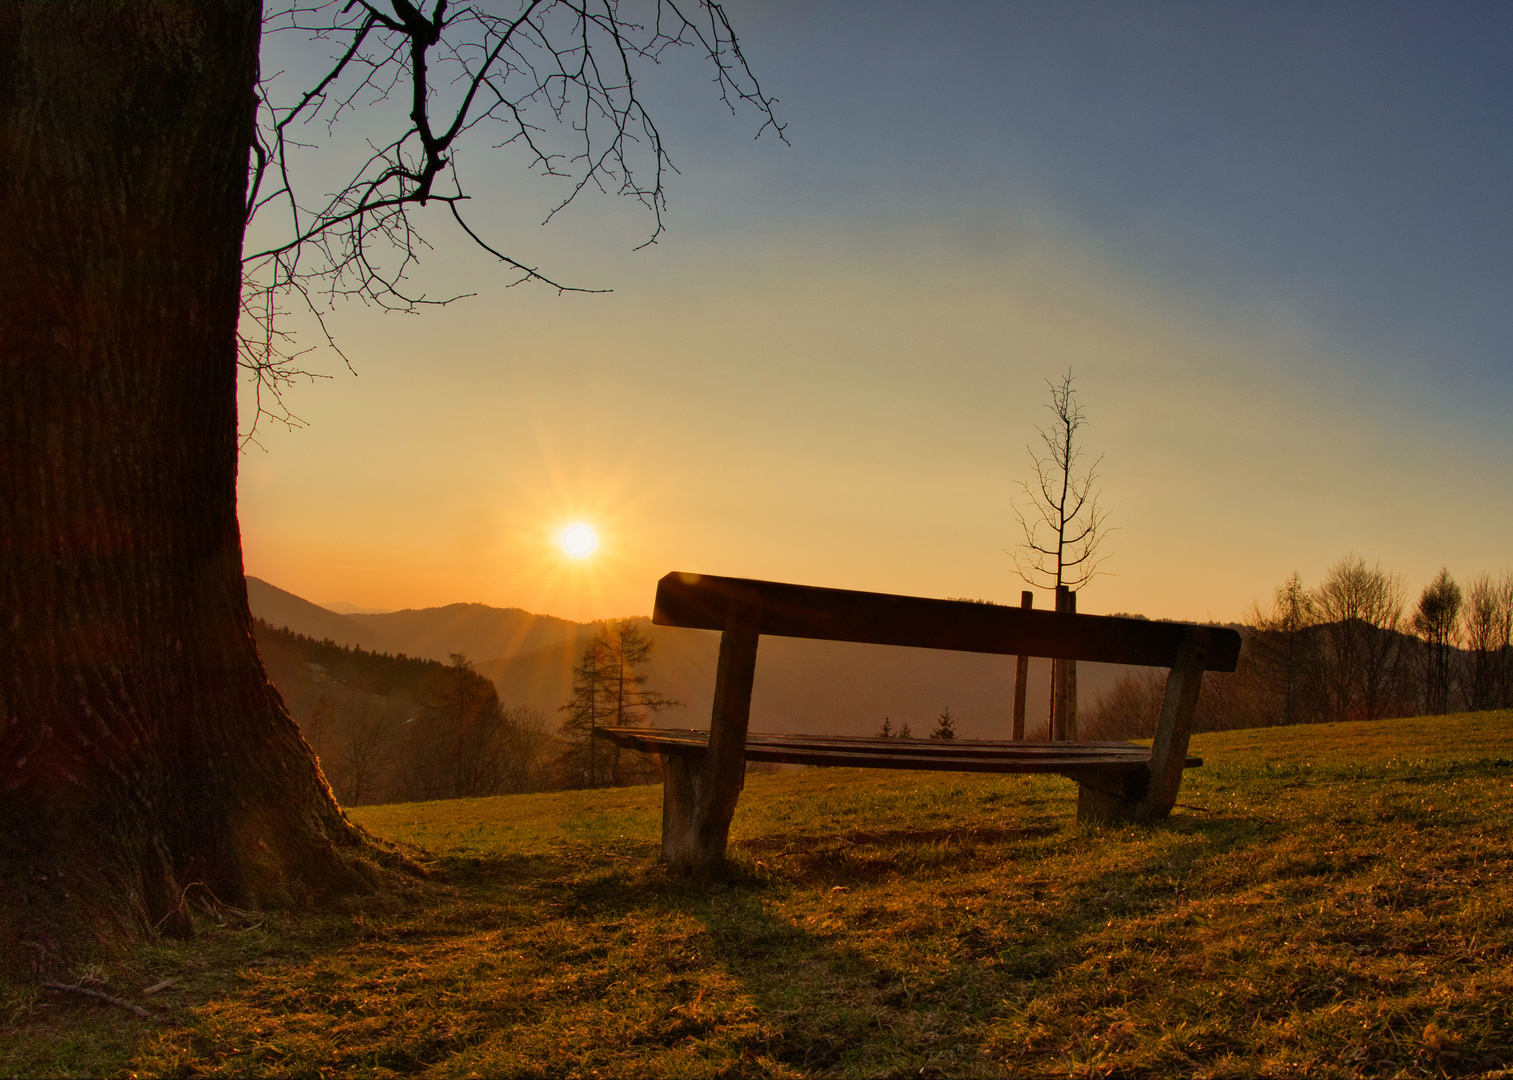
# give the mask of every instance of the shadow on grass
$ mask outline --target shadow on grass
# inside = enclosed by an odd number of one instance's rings
[[[583,846],[548,854],[446,857],[435,864],[458,901],[423,931],[441,939],[494,926],[508,938],[539,920],[556,920],[566,937],[549,962],[558,975],[537,983],[532,1008],[603,1009],[630,985],[655,999],[652,1008],[605,1040],[605,1053],[690,1055],[733,1071],[864,1072],[870,1075],[969,1074],[994,1070],[994,1062],[975,1055],[1008,1002],[1022,1004],[1065,990],[1059,979],[1068,969],[1099,967],[1118,980],[1150,958],[1192,948],[1182,937],[1180,911],[1192,878],[1207,876],[1206,895],[1221,898],[1264,877],[1302,890],[1324,890],[1330,877],[1355,872],[1362,864],[1339,853],[1274,850],[1284,825],[1239,815],[1181,816],[1159,826],[852,830],[826,835],[756,837],[732,844],[733,875],[724,883],[704,887],[671,875],[656,860],[657,845],[643,841]],[[1030,1071],[1053,1060],[1026,1048],[997,1061]],[[1212,1038],[1206,1050],[1187,1050],[1192,1065],[1241,1048]],[[1233,880],[1219,880],[1214,865],[1225,858],[1248,869]]]
[[[1061,828],[863,831],[797,839],[764,836],[733,845],[734,874],[726,883],[702,887],[675,877],[653,862],[654,847],[645,845],[640,859],[590,867],[550,858],[495,860],[491,870],[522,886],[522,874],[549,886],[565,910],[587,927],[637,919],[687,919],[702,926],[700,949],[706,961],[740,985],[766,1023],[734,1039],[744,1060],[762,1059],[807,1073],[859,1069],[882,1075],[982,1072],[989,1063],[961,1050],[983,1034],[1008,998],[1033,996],[1061,971],[1096,957],[1097,939],[1112,917],[1164,917],[1183,903],[1181,883],[1204,860],[1263,844],[1276,828],[1243,818],[1211,818],[1151,827],[1096,831]],[[962,892],[962,875],[1071,857],[1075,869],[1063,879],[1045,882],[1045,911],[1016,918],[1015,903],[1027,912],[1042,898],[1034,885],[994,901],[992,917],[968,916],[931,891]],[[693,980],[683,990],[687,998],[636,1037],[665,1046],[713,1039],[716,1021],[698,1013]],[[891,879],[887,913],[867,884]],[[1157,951],[1168,945],[1148,933],[1139,946]],[[1141,851],[1154,838],[1161,850]]]
[[[1240,798],[1205,814],[1184,811],[1158,827],[1083,828],[1038,817],[1020,828],[847,829],[820,835],[754,837],[732,844],[732,880],[705,888],[667,874],[652,840],[569,841],[540,853],[449,855],[432,860],[433,878],[386,904],[376,900],[308,921],[276,918],[195,946],[166,946],[124,985],[144,986],[176,974],[192,1031],[170,1036],[136,1067],[159,1074],[306,1071],[327,1064],[357,1073],[687,1075],[739,1074],[956,1075],[1117,1071],[1222,1071],[1257,1051],[1253,1023],[1280,1025],[1299,1008],[1322,1015],[1349,996],[1384,992],[1351,966],[1382,955],[1381,978],[1404,979],[1401,957],[1445,953],[1437,926],[1423,918],[1463,886],[1440,854],[1433,873],[1378,874],[1374,866],[1407,858],[1383,838],[1408,838],[1435,852],[1452,831],[1451,798],[1335,785],[1313,794],[1268,774]],[[1410,1014],[1418,1032],[1445,1007],[1438,997]],[[1317,1038],[1330,1054],[1348,1043],[1330,1028]],[[1393,828],[1361,843],[1357,829]],[[1465,1045],[1483,1051],[1488,1040],[1467,1035]],[[957,817],[983,820],[969,805]]]
[[[757,853],[774,852],[781,854],[830,848],[838,846],[866,846],[882,848],[895,848],[903,845],[944,843],[977,844],[1007,843],[1040,837],[1059,831],[1051,827],[1003,828],[963,828],[948,829],[871,831],[856,829],[827,836],[769,837],[755,838],[733,842],[734,850]]]

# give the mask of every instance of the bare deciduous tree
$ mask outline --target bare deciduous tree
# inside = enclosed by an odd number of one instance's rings
[[[1493,643],[1497,654],[1496,678],[1497,705],[1501,708],[1513,707],[1513,571],[1505,571],[1497,586],[1498,618],[1495,628]]]
[[[1464,616],[1465,668],[1461,682],[1461,690],[1464,706],[1472,711],[1496,708],[1499,703],[1499,650],[1501,631],[1505,620],[1500,589],[1488,574],[1483,573],[1471,582],[1467,591]]]
[[[1412,621],[1412,626],[1423,642],[1422,667],[1422,688],[1424,709],[1427,714],[1442,714],[1448,712],[1455,665],[1455,652],[1460,632],[1460,614],[1463,602],[1462,591],[1444,568],[1422,591]]]
[[[511,793],[524,793],[546,790],[551,784],[551,764],[555,756],[556,742],[546,716],[537,710],[526,706],[516,706],[502,711],[504,741],[508,751],[504,791]]]
[[[1248,652],[1257,674],[1276,703],[1277,723],[1296,724],[1312,718],[1314,697],[1312,653],[1314,646],[1310,632],[1316,621],[1313,599],[1303,585],[1300,575],[1295,572],[1275,592],[1271,607],[1264,612],[1257,606],[1252,607],[1250,621],[1256,630],[1250,636]]]
[[[0,940],[115,941],[153,928],[189,932],[183,889],[196,883],[231,905],[304,904],[332,892],[372,889],[399,857],[350,825],[264,670],[252,634],[236,511],[238,362],[248,364],[274,394],[294,360],[279,339],[279,305],[349,296],[404,307],[429,301],[407,288],[423,210],[435,209],[501,258],[521,280],[551,280],[507,258],[469,216],[455,163],[466,142],[509,145],[564,180],[565,199],[590,186],[641,200],[660,229],[667,156],[641,97],[639,77],[679,42],[703,51],[727,100],[772,115],[716,2],[648,3],[643,26],[610,2],[519,0],[508,9],[464,3],[365,0],[284,8],[271,18],[336,43],[330,71],[287,104],[258,98],[262,6],[255,0],[134,0],[130,3],[0,1],[0,302],[0,765]],[[373,153],[349,184],[313,183],[331,196],[303,197],[290,148],[357,109],[370,110]],[[573,148],[546,144],[548,130],[565,133]],[[266,221],[273,210],[285,213],[282,234]],[[382,99],[391,89],[404,102],[385,112]]]
[[[458,159],[477,150],[509,148],[516,165],[563,184],[547,222],[587,189],[628,197],[649,212],[652,224],[644,244],[654,243],[664,230],[667,173],[673,168],[659,128],[640,94],[640,71],[680,47],[694,47],[711,61],[717,93],[730,109],[750,105],[761,119],[758,135],[769,129],[784,138],[770,99],[752,74],[723,8],[708,0],[652,0],[635,18],[613,0],[519,0],[499,6],[451,1],[374,0],[289,0],[264,15],[265,32],[330,43],[330,67],[312,87],[273,73],[260,80],[247,216],[249,246],[244,255],[240,362],[254,377],[257,408],[252,424],[264,415],[298,424],[283,401],[283,388],[306,376],[283,321],[290,304],[314,316],[327,345],[336,347],[323,318],[334,300],[353,297],[393,311],[452,302],[416,291],[408,280],[427,245],[420,210],[433,210],[506,268],[514,285],[533,281],[561,291],[595,291],[567,284],[506,254],[469,208]],[[310,177],[301,160],[311,130],[324,142],[359,112],[369,119],[376,112],[385,117],[386,135],[374,140],[345,184],[334,191]]]
[[[1050,380],[1052,423],[1037,429],[1044,449],[1042,454],[1027,446],[1035,471],[1034,482],[1019,481],[1027,506],[1014,501],[1013,508],[1024,538],[1013,552],[1017,572],[1028,584],[1052,590],[1057,610],[1075,610],[1075,591],[1097,576],[1105,556],[1098,551],[1109,530],[1094,487],[1101,456],[1084,470],[1079,467],[1084,454],[1077,436],[1086,418],[1075,396],[1074,379],[1070,368],[1057,383]],[[1054,660],[1051,665],[1049,737],[1059,740],[1077,738],[1076,661]]]
[[[1076,397],[1073,374],[1068,369],[1059,382],[1047,382],[1051,395],[1052,423],[1037,429],[1043,448],[1042,454],[1027,446],[1035,474],[1034,480],[1017,482],[1024,496],[1024,506],[1017,500],[1012,504],[1024,538],[1013,552],[1017,573],[1030,585],[1054,591],[1062,587],[1076,590],[1101,573],[1100,564],[1108,557],[1098,552],[1109,530],[1095,488],[1101,456],[1082,470],[1083,450],[1077,435],[1087,419]]]
[[[1392,713],[1404,691],[1405,660],[1401,630],[1405,590],[1401,578],[1376,566],[1368,567],[1362,557],[1350,554],[1331,567],[1312,599],[1318,622],[1314,632],[1319,649],[1317,660],[1320,685],[1331,720],[1380,719]]]
[[[390,739],[379,709],[370,703],[358,716],[350,720],[343,730],[335,770],[340,780],[333,779],[333,787],[343,805],[352,806],[379,801],[377,797],[382,790],[382,781],[390,765]]]

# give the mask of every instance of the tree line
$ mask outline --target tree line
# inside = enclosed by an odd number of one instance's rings
[[[1276,588],[1268,605],[1254,604],[1240,630],[1246,641],[1235,673],[1206,673],[1194,723],[1198,731],[1513,708],[1513,573],[1479,575],[1463,587],[1443,568],[1411,604],[1404,578],[1351,554],[1331,565],[1318,585],[1309,589],[1296,572]],[[1153,733],[1164,689],[1165,672],[1152,669],[1129,673],[1096,705],[1084,720],[1083,737],[1092,739],[1137,737]]]

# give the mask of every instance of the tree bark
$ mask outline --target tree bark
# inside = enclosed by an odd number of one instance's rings
[[[252,635],[236,515],[236,334],[247,168],[253,128],[260,16],[257,0],[134,0],[130,2],[0,0],[0,918],[5,937],[86,949],[152,928],[186,929],[185,898],[205,894],[238,906],[305,903],[329,891],[372,887],[376,848],[348,822],[262,666]]]

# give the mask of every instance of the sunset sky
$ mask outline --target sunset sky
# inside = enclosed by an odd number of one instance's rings
[[[791,147],[724,109],[692,54],[645,74],[673,161],[667,234],[640,252],[651,221],[627,201],[594,194],[541,228],[557,188],[478,143],[459,162],[493,242],[564,281],[614,291],[590,296],[519,287],[435,214],[417,281],[434,294],[477,293],[446,308],[408,317],[347,304],[331,320],[356,374],[328,355],[312,361],[333,378],[295,388],[288,401],[308,427],[264,430],[242,458],[240,505],[247,571],[310,599],[384,609],[477,601],[582,619],[649,612],[656,578],[674,569],[903,593],[1016,600],[1014,499],[1047,398],[1045,381],[1074,370],[1110,521],[1108,575],[1083,590],[1079,610],[1235,620],[1295,569],[1311,584],[1348,551],[1402,574],[1412,595],[1443,565],[1460,578],[1513,567],[1513,68],[1513,6],[1503,3],[908,4],[768,2],[729,6],[749,60],[778,104]],[[601,546],[581,561],[565,557],[555,539],[574,520],[596,526]],[[274,38],[263,65],[298,70],[305,55]]]

